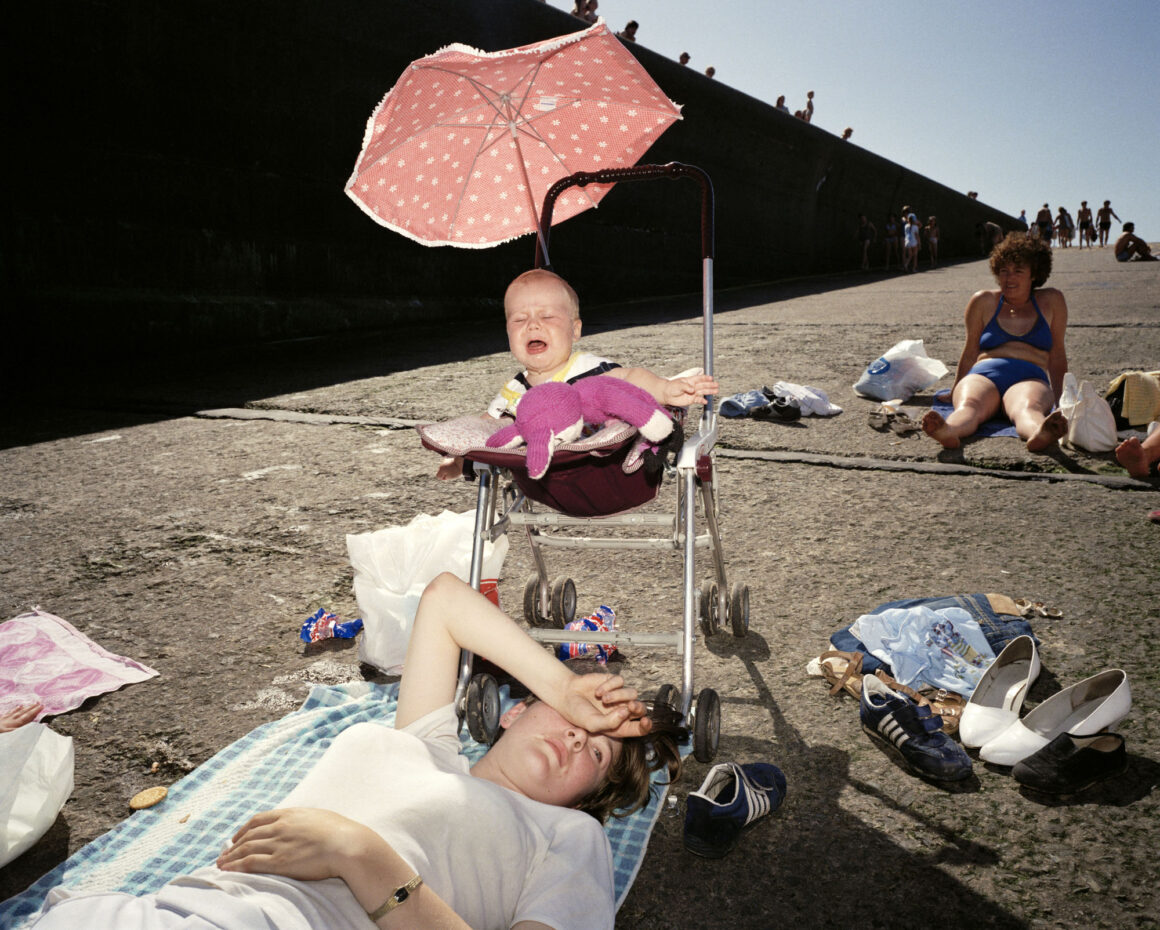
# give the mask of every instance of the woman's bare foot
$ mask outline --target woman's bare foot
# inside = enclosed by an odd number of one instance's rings
[[[946,449],[955,449],[960,447],[960,438],[952,432],[942,415],[936,411],[930,410],[924,414],[921,423],[923,431],[929,436],[937,441]]]
[[[1067,433],[1068,423],[1061,411],[1057,410],[1047,416],[1035,434],[1026,441],[1026,448],[1031,452],[1041,452],[1054,445]]]
[[[1148,478],[1150,465],[1147,454],[1137,437],[1130,437],[1119,444],[1114,451],[1116,459],[1127,471],[1132,478]]]

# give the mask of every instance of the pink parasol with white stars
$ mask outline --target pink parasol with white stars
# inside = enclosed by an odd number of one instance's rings
[[[554,182],[573,173],[634,165],[658,136],[680,116],[680,111],[601,20],[584,31],[493,54],[454,44],[411,64],[368,120],[363,147],[345,191],[375,221],[424,245],[486,248],[536,231],[545,192]],[[553,222],[561,222],[597,204],[613,185],[591,184],[557,200]]]

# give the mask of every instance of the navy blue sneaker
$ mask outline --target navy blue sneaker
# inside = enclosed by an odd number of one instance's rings
[[[690,851],[705,858],[721,858],[736,845],[742,831],[780,806],[785,796],[786,780],[780,769],[772,764],[752,763],[742,765],[724,763],[713,766],[698,790],[688,795],[684,828],[684,845]]]
[[[972,762],[963,748],[941,730],[942,719],[931,712],[929,707],[918,704],[905,695],[893,690],[875,675],[864,675],[860,711],[861,726],[868,734],[896,751],[910,770],[919,775],[939,782],[956,782],[968,778],[972,772]]]

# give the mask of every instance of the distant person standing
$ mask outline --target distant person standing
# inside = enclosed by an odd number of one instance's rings
[[[1018,222],[1022,223],[1026,227],[1028,226],[1028,222],[1025,209],[1022,209],[1018,218]]]
[[[1089,248],[1093,245],[1094,234],[1092,218],[1092,212],[1088,206],[1087,201],[1081,201],[1081,206],[1077,213],[1076,218],[1079,224],[1079,246],[1082,250],[1086,241]]]
[[[884,225],[885,269],[889,271],[891,255],[897,258],[900,265],[902,260],[900,250],[900,226],[897,216],[893,213],[889,213]]]
[[[687,66],[689,62],[691,57],[688,52],[682,52],[679,58],[679,63],[682,65]]]
[[[869,248],[871,243],[877,239],[877,230],[873,223],[869,221],[865,214],[859,214],[858,219],[857,237],[861,244],[861,270],[869,270]]]
[[[636,42],[636,34],[640,24],[634,20],[630,20],[622,31],[616,35],[624,41],[632,42]]]
[[[1107,244],[1111,223],[1111,218],[1114,216],[1117,222],[1122,222],[1112,209],[1109,200],[1105,200],[1102,207],[1097,212],[1096,218],[1099,230],[1099,244],[1101,248]]]
[[[781,112],[792,115],[785,103],[785,95],[780,95],[777,99],[775,106],[775,109]]]
[[[812,122],[812,117],[814,113],[814,105],[813,100],[815,91],[811,90],[807,94],[807,101],[805,109],[803,111],[803,119],[807,122]]]
[[[1055,227],[1056,233],[1060,246],[1064,248],[1070,247],[1074,232],[1074,223],[1066,208],[1061,205],[1058,209],[1057,219]]]
[[[1126,262],[1131,260],[1142,261],[1156,261],[1160,259],[1153,255],[1149,246],[1144,240],[1134,234],[1134,222],[1125,222],[1122,227],[1122,232],[1116,241],[1113,248],[1116,260],[1120,262]]]
[[[851,137],[853,131],[851,127],[847,127],[843,132],[841,139],[844,141],[848,141]]]
[[[929,216],[927,225],[924,228],[930,259],[930,267],[933,268],[937,265],[938,254],[939,228],[936,216]]]
[[[1048,204],[1046,202],[1037,214],[1036,223],[1040,239],[1046,243],[1050,244],[1052,236],[1053,222],[1053,217]]]
[[[705,69],[705,74],[708,78],[713,79],[715,75],[715,67],[710,66]]]
[[[915,215],[911,212],[907,217],[903,233],[903,270],[909,273],[917,272],[918,256],[920,244],[920,234],[921,228]]]

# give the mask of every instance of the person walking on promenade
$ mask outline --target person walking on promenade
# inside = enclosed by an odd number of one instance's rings
[[[1098,211],[1096,216],[1099,232],[1099,244],[1101,248],[1107,244],[1111,225],[1111,218],[1114,216],[1117,222],[1122,222],[1112,209],[1110,204],[1110,200],[1105,200],[1102,207]]]
[[[1081,206],[1077,213],[1076,218],[1079,224],[1080,235],[1079,240],[1079,246],[1082,250],[1086,241],[1089,248],[1093,246],[1094,234],[1092,216],[1092,212],[1088,206],[1086,200],[1081,201]]]
[[[1053,217],[1048,204],[1046,202],[1037,214],[1036,223],[1040,239],[1049,245],[1052,239]]]

